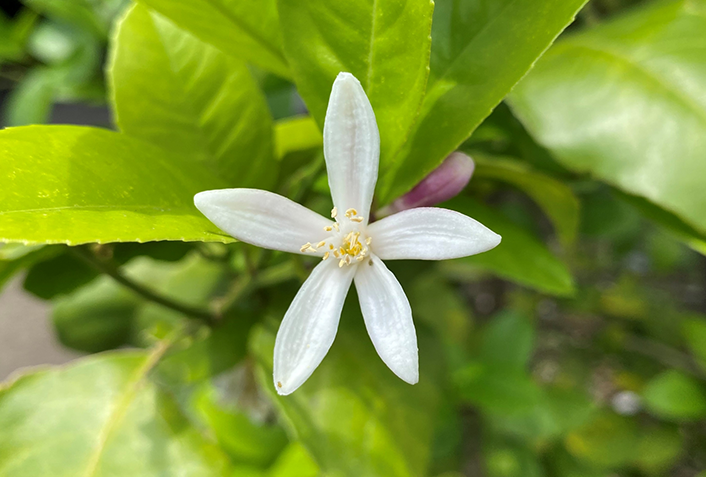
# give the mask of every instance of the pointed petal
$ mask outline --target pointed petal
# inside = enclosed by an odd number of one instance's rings
[[[334,82],[325,119],[324,132],[324,151],[330,187],[334,204],[341,213],[353,207],[367,222],[378,173],[380,140],[374,112],[366,95],[358,80],[349,73],[340,73]]]
[[[277,335],[275,344],[273,377],[276,390],[280,395],[289,395],[306,381],[323,359],[334,341],[343,305],[355,272],[355,266],[338,267],[338,261],[328,260],[317,265],[300,289],[285,315]]]
[[[379,355],[388,367],[399,377],[410,384],[417,384],[419,375],[418,368],[418,352],[416,335],[410,306],[406,296],[399,282],[380,259],[374,256],[359,265],[355,280],[361,308],[369,335]]]
[[[327,238],[330,234],[322,229],[332,224],[328,219],[282,196],[262,190],[252,189],[224,189],[201,192],[194,197],[194,204],[208,219],[221,229],[241,241],[265,248],[301,254],[300,248],[307,242],[316,243]]]
[[[440,208],[415,208],[387,217],[368,226],[368,234],[372,239],[371,250],[383,260],[405,259],[436,260],[453,259],[481,253],[492,249],[500,243],[502,238],[477,221],[458,212]]]

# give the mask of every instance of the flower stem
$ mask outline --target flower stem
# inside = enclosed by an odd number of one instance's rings
[[[133,281],[122,274],[116,264],[106,260],[99,259],[94,253],[81,247],[71,247],[69,250],[81,259],[99,271],[111,277],[117,282],[144,298],[148,300],[191,317],[202,321],[209,325],[214,325],[219,321],[217,316],[206,310],[179,303],[162,295],[158,294],[147,288]]]

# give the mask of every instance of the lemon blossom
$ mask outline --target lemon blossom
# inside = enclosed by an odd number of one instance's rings
[[[502,238],[473,219],[454,211],[440,208],[418,208],[406,210],[369,224],[368,219],[378,174],[380,140],[374,112],[359,81],[349,73],[340,73],[333,85],[324,125],[324,153],[333,203],[330,220],[282,196],[262,190],[248,189],[230,189],[201,192],[195,196],[195,206],[217,226],[239,240],[265,248],[320,257],[321,261],[299,290],[284,317],[276,338],[273,375],[275,388],[280,395],[290,394],[305,382],[324,358],[335,338],[343,305],[351,283],[355,282],[366,327],[379,356],[398,377],[411,384],[418,382],[418,349],[411,308],[401,285],[382,260],[410,259],[431,260],[453,259],[487,251],[498,245]]]

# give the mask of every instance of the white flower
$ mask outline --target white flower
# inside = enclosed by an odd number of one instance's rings
[[[378,173],[380,139],[374,113],[367,97],[358,80],[350,73],[340,73],[333,85],[324,126],[324,152],[333,202],[332,221],[282,196],[262,190],[248,189],[230,189],[201,192],[195,196],[195,206],[217,226],[239,240],[268,249],[318,256],[322,258],[298,292],[284,317],[276,338],[273,375],[276,391],[282,395],[290,394],[306,381],[323,359],[334,341],[343,305],[351,283],[355,282],[366,327],[379,356],[396,375],[410,384],[418,383],[418,349],[410,305],[400,284],[381,260],[410,259],[437,260],[458,258],[490,250],[500,243],[501,237],[478,222],[457,212],[439,208],[417,208],[404,211],[370,224],[368,220]]]

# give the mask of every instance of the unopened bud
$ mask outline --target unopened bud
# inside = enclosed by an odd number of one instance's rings
[[[474,172],[475,165],[471,157],[460,152],[454,152],[447,157],[440,166],[435,169],[410,191],[379,211],[376,216],[383,217],[405,210],[418,207],[429,207],[448,200],[456,196],[466,187]]]

